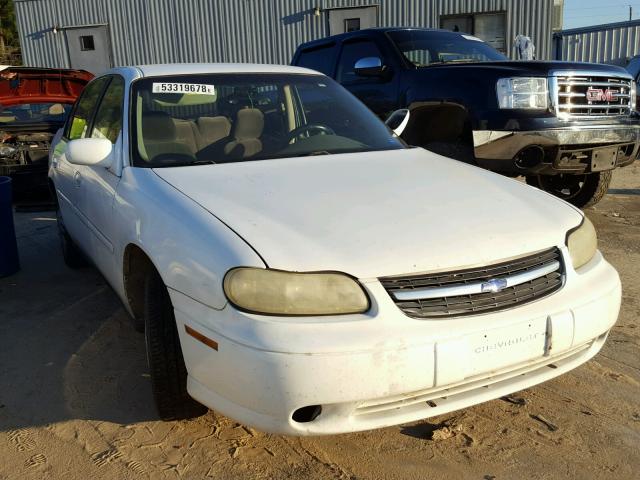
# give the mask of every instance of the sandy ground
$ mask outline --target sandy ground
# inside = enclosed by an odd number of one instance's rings
[[[625,288],[621,315],[602,352],[594,360],[562,377],[514,395],[514,404],[501,399],[427,421],[370,432],[318,438],[296,438],[266,435],[244,427],[212,412],[196,420],[165,423],[156,419],[145,359],[143,336],[135,332],[117,298],[94,269],[71,271],[62,264],[52,213],[20,213],[16,218],[23,271],[0,281],[0,479],[187,478],[423,479],[428,478],[513,479],[632,479],[640,476],[640,163],[633,166],[617,171],[609,196],[586,212],[598,227],[602,252],[619,270]]]

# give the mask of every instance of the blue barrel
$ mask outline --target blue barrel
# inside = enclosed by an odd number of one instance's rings
[[[13,218],[12,197],[12,185],[10,177],[0,176],[0,277],[8,276],[17,272],[20,268],[16,238]]]

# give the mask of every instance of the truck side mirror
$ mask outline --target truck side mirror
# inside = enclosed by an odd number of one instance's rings
[[[385,124],[398,136],[402,134],[409,122],[410,117],[410,113],[408,109],[399,109],[390,114],[388,118],[385,120]]]
[[[385,69],[385,67],[382,63],[381,59],[377,57],[366,57],[360,59],[355,63],[354,68],[354,73],[359,76],[368,77],[375,77],[382,76]]]

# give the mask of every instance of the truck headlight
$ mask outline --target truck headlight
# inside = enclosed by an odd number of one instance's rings
[[[332,315],[361,313],[369,310],[369,299],[358,282],[345,274],[332,272],[320,273],[300,273],[260,268],[241,267],[228,270],[223,282],[224,291],[229,301],[239,309],[261,314],[298,316],[309,315]]]
[[[504,109],[547,109],[549,96],[547,82],[547,78],[531,77],[515,77],[513,78],[503,78],[498,80],[496,88],[499,108]]]
[[[597,250],[597,236],[595,228],[588,218],[584,217],[583,222],[577,227],[568,233],[566,242],[570,255],[574,269],[577,269],[589,262],[593,257]]]
[[[637,98],[637,85],[634,80],[631,82],[630,93],[630,106],[632,111],[638,111]]]

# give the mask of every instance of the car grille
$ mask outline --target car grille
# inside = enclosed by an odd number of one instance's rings
[[[443,318],[502,310],[534,301],[557,291],[563,285],[564,269],[561,254],[557,247],[536,254],[489,266],[443,273],[390,277],[384,277],[379,279],[396,304],[406,315],[416,318]]]
[[[588,117],[592,118],[631,115],[631,84],[632,80],[613,76],[596,76],[582,75],[570,76],[554,76],[556,84],[556,113],[561,116],[576,117]]]

